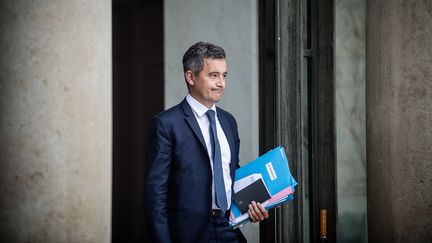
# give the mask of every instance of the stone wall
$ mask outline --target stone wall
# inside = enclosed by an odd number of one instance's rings
[[[111,142],[112,138],[111,69],[111,1],[104,0],[92,1],[31,1],[0,1],[0,211],[0,242],[110,242],[111,216]]]
[[[411,0],[401,1],[376,0],[367,2],[367,64],[366,68],[367,76],[367,157],[368,197],[368,229],[370,242],[432,242],[432,77],[432,2]]]

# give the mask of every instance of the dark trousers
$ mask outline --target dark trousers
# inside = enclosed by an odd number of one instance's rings
[[[210,231],[211,237],[211,243],[236,243],[243,242],[244,237],[243,236],[238,229],[236,230],[233,229],[229,226],[228,219],[227,215],[220,214],[216,213],[214,213],[211,217],[211,227]]]

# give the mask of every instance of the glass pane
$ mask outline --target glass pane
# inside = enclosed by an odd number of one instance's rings
[[[336,120],[337,142],[337,185],[338,224],[337,228],[338,236],[338,242],[367,242],[367,218],[366,195],[366,169],[365,126],[365,0],[338,0],[336,2],[335,25],[336,51],[335,55],[336,77]]]

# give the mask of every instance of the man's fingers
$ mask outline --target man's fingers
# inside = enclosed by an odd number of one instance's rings
[[[249,207],[248,211],[251,222],[257,222],[258,220],[258,218],[252,206],[253,205],[249,205]]]
[[[260,211],[264,218],[268,218],[269,216],[268,211],[259,203],[257,204]]]
[[[248,212],[249,216],[251,222],[257,222],[262,221],[267,218],[269,217],[268,211],[259,203],[252,201],[250,205],[249,206]]]
[[[254,213],[256,215],[256,219],[259,221],[265,220],[264,219],[265,217],[261,211],[261,210],[256,202],[252,201],[251,205]],[[261,207],[262,209],[262,206]]]

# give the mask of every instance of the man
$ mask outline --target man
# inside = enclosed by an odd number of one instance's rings
[[[185,99],[179,104],[155,116],[150,125],[147,153],[148,163],[144,188],[144,202],[147,223],[152,242],[233,242],[246,241],[240,231],[231,229],[228,224],[228,218],[232,195],[235,170],[239,165],[239,139],[236,121],[231,114],[215,106],[220,99],[224,91],[227,73],[227,66],[225,53],[222,48],[209,43],[199,42],[190,47],[183,56],[184,75],[188,89],[188,93]],[[268,212],[259,204],[253,203],[249,207],[250,221],[255,222],[261,221],[268,217]]]

